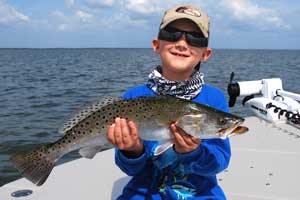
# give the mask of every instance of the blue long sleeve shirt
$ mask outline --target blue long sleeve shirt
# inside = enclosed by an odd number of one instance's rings
[[[122,195],[117,199],[122,200],[135,200],[146,199],[159,200],[163,199],[206,200],[216,199],[220,200],[227,199],[217,182],[216,174],[228,167],[231,154],[229,139],[203,139],[199,146],[192,152],[182,154],[175,152],[174,148],[169,148],[165,153],[155,157],[153,153],[159,142],[149,141],[143,141],[145,148],[145,152],[137,158],[128,158],[118,149],[116,149],[115,156],[115,160],[120,169],[132,178],[125,187]],[[199,95],[191,100],[199,103],[206,104],[210,106],[226,112],[229,111],[224,94],[218,89],[208,85],[204,84]],[[155,96],[155,93],[144,84],[128,90],[124,95],[124,99],[130,99],[142,96]]]

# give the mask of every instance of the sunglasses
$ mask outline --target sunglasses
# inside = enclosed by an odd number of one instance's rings
[[[200,48],[209,46],[208,45],[208,38],[205,38],[202,33],[198,32],[189,32],[177,29],[178,28],[171,27],[167,27],[165,28],[160,30],[159,32],[158,39],[167,41],[171,42],[175,42],[179,40],[183,35],[185,35],[186,41],[189,45]]]

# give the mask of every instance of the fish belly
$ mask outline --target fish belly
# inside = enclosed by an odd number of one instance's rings
[[[157,141],[166,140],[170,140],[172,137],[170,130],[168,127],[148,128],[142,128],[142,126],[139,130],[139,132],[141,139],[149,141]]]

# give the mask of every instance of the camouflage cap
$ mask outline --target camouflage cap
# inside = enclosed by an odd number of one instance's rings
[[[181,5],[183,6],[178,6],[174,8],[168,9],[165,13],[162,19],[160,26],[160,30],[164,28],[170,23],[176,20],[181,19],[188,19],[194,22],[199,28],[202,32],[205,37],[208,38],[209,36],[209,32],[210,20],[208,15],[199,8],[196,7],[191,5]]]

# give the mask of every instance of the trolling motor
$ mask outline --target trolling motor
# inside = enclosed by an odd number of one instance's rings
[[[239,96],[245,96],[242,102],[243,106],[248,107],[254,114],[263,119],[270,122],[288,121],[295,124],[300,125],[300,95],[292,92],[284,91],[282,87],[282,82],[280,78],[265,79],[252,81],[233,82],[234,72],[232,72],[230,78],[230,82],[227,89],[229,96],[229,106],[232,107],[235,105],[236,99]]]

